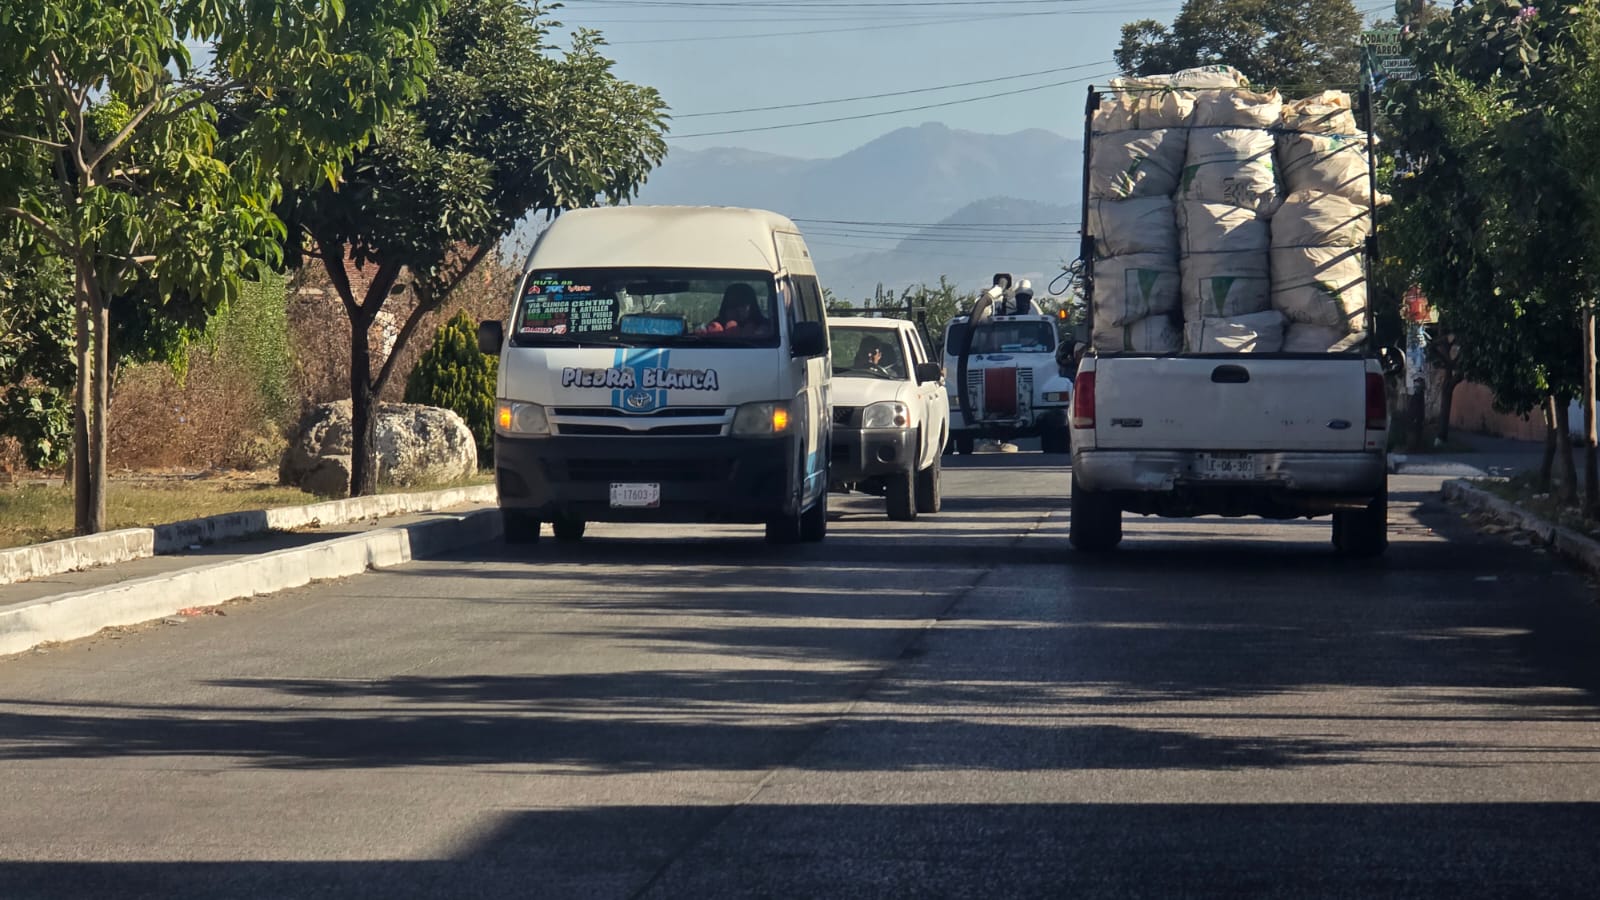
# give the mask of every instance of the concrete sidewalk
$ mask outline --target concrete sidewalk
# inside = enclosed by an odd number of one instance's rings
[[[40,644],[87,637],[106,627],[135,624],[176,614],[186,608],[213,606],[235,599],[285,590],[319,580],[350,576],[496,539],[502,528],[496,506],[479,502],[432,512],[365,518],[355,522],[278,531],[156,555],[0,585],[0,655],[25,651]]]
[[[1454,432],[1451,440],[1470,446],[1467,452],[1430,452],[1411,454],[1396,452],[1390,454],[1391,473],[1412,475],[1432,475],[1464,478],[1511,477],[1526,471],[1536,471],[1542,463],[1544,448],[1543,442],[1521,441],[1464,432]]]

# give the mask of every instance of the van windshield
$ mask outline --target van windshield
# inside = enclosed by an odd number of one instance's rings
[[[589,268],[531,271],[523,280],[511,336],[515,346],[594,344],[625,346],[672,346],[688,344],[716,347],[777,346],[777,293],[771,272],[664,268]]]

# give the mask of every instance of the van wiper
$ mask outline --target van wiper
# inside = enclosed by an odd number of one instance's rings
[[[610,338],[603,340],[578,338],[568,335],[522,335],[513,337],[513,347],[571,346],[578,347],[633,348],[639,345],[629,342]]]

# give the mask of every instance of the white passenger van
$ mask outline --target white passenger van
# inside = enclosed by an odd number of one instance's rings
[[[500,355],[495,445],[496,480],[507,542],[534,543],[547,522],[558,540],[579,540],[588,521],[763,523],[770,542],[821,541],[825,535],[831,430],[829,411],[830,355],[823,299],[812,259],[799,229],[785,216],[752,209],[630,206],[565,212],[539,237],[527,261],[508,324],[483,322],[479,337],[483,351]]]

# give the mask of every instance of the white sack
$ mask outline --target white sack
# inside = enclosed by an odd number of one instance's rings
[[[1101,258],[1143,253],[1160,253],[1172,258],[1177,255],[1179,242],[1172,201],[1164,196],[1120,200],[1091,200],[1088,219],[1089,233],[1094,237],[1096,257]]]
[[[1275,142],[1273,135],[1265,130],[1238,128],[1198,128],[1190,130],[1181,186],[1181,199],[1235,205],[1268,217],[1274,212],[1278,197],[1274,158]]]
[[[1299,191],[1286,197],[1271,221],[1271,240],[1273,248],[1296,247],[1362,247],[1370,232],[1371,220],[1365,204],[1359,205],[1337,195]]]
[[[1143,129],[1153,129],[1187,127],[1191,122],[1195,107],[1195,95],[1189,91],[1177,89],[1165,89],[1160,91],[1146,92],[1139,96],[1136,118],[1137,127]]]
[[[1271,282],[1266,251],[1243,253],[1208,253],[1186,256],[1180,261],[1183,319],[1189,323],[1205,318],[1232,318],[1263,312],[1271,308]]]
[[[1281,312],[1293,322],[1339,329],[1348,335],[1364,329],[1367,297],[1362,249],[1341,247],[1290,247],[1271,250],[1272,308]]]
[[[1180,310],[1179,268],[1176,260],[1167,254],[1135,254],[1095,260],[1094,265],[1094,310],[1096,330],[1118,327],[1152,315],[1173,315]]]
[[[1226,253],[1260,253],[1265,267],[1266,252],[1270,246],[1269,221],[1258,216],[1252,211],[1228,204],[1186,201],[1176,204],[1176,218],[1180,251],[1184,255],[1219,252]]]
[[[1334,194],[1366,205],[1370,199],[1370,179],[1366,137],[1362,135],[1335,135],[1291,133],[1278,137],[1278,152],[1285,189],[1290,193],[1310,191]]]
[[[1282,114],[1282,128],[1292,131],[1322,134],[1353,135],[1358,133],[1350,95],[1343,91],[1329,90],[1315,96],[1302,99],[1285,105]]]
[[[1109,86],[1113,91],[1123,91],[1161,89],[1180,89],[1195,90],[1241,88],[1249,85],[1248,79],[1235,67],[1224,65],[1212,65],[1186,69],[1175,73],[1143,76],[1121,76],[1110,79]]]
[[[1095,133],[1100,134],[1121,132],[1131,130],[1135,127],[1136,103],[1133,95],[1125,94],[1102,96],[1093,117],[1092,128]]]
[[[1150,131],[1135,130],[1094,136],[1089,177],[1089,194],[1092,199],[1126,199],[1134,197],[1170,196],[1176,188],[1184,163],[1188,132],[1184,129],[1162,129]]]
[[[1283,352],[1310,353],[1345,352],[1359,348],[1364,344],[1367,336],[1365,332],[1346,334],[1342,329],[1291,322],[1286,331]]]
[[[1228,127],[1271,128],[1277,126],[1282,115],[1283,101],[1277,90],[1261,93],[1243,89],[1198,91],[1193,99],[1192,127]]]
[[[1118,328],[1095,328],[1092,340],[1095,350],[1102,353],[1134,352],[1145,353],[1177,353],[1181,348],[1183,334],[1174,316],[1158,315],[1138,320]]]
[[[1206,318],[1186,323],[1184,331],[1184,351],[1191,353],[1269,353],[1282,351],[1286,323],[1282,314],[1270,310],[1262,313],[1228,318]]]

